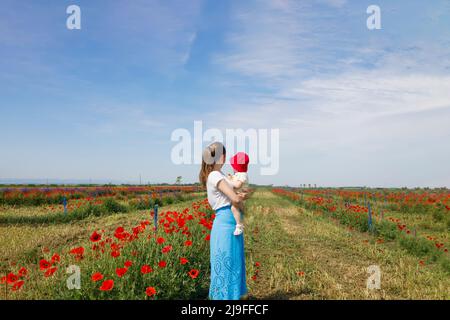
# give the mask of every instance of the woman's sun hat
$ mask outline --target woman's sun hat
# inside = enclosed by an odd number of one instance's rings
[[[230,158],[230,163],[233,168],[236,172],[247,172],[248,168],[249,160],[249,156],[245,153],[243,152],[239,152]]]

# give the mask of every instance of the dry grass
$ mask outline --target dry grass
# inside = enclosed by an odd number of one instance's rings
[[[296,207],[291,203],[268,192],[256,192],[248,206],[247,229],[251,232],[247,235],[250,249],[249,265],[254,261],[261,261],[262,265],[257,280],[251,283],[251,292],[255,298],[292,299],[450,299],[450,277],[437,265],[419,266],[418,259],[409,255],[395,244],[378,244],[368,235],[357,232],[353,232],[331,220]],[[382,274],[380,290],[366,290],[366,283],[368,276],[367,269],[371,264],[380,266]],[[255,228],[259,229],[258,235],[252,235],[251,231]],[[304,276],[298,275],[298,272],[304,272]]]
[[[258,190],[248,202],[245,220],[246,226],[245,233],[247,257],[247,274],[250,296],[257,299],[450,299],[450,277],[437,265],[420,266],[417,258],[408,254],[395,243],[377,244],[371,236],[349,230],[330,219],[297,207],[290,202],[264,190]],[[55,250],[71,247],[82,241],[96,229],[112,230],[119,225],[132,226],[145,218],[149,219],[149,211],[136,211],[134,212],[84,220],[65,224],[43,225],[30,224],[0,225],[0,271],[7,270],[10,264],[19,261],[36,262],[44,246]],[[382,271],[381,290],[366,290],[366,282],[368,277],[367,268],[371,265],[379,265]],[[40,209],[22,209],[3,208],[4,214],[31,215],[46,214]],[[185,208],[186,202],[162,208],[162,210]],[[256,281],[250,278],[259,270]],[[260,262],[261,266],[257,268],[254,262]]]

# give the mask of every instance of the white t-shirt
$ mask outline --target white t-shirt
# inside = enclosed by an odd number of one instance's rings
[[[216,210],[222,207],[226,206],[231,205],[230,199],[217,188],[219,182],[223,179],[232,187],[226,177],[222,172],[218,171],[212,171],[208,176],[206,185],[207,189],[207,193],[208,201],[213,210]]]
[[[236,172],[235,174],[230,177],[235,181],[239,181],[242,182],[242,186],[237,190],[239,190],[243,188],[247,188],[249,184],[248,180],[248,176],[247,172]]]

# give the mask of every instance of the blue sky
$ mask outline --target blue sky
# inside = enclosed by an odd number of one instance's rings
[[[0,0],[0,179],[86,179],[137,182],[141,173],[144,182],[173,182],[179,174],[188,182],[197,181],[198,165],[173,165],[169,155],[175,143],[170,140],[171,132],[179,127],[193,131],[194,120],[202,120],[205,128],[280,128],[280,171],[274,176],[261,176],[256,165],[249,170],[252,182],[295,185],[310,183],[325,186],[450,186],[450,8],[449,1],[355,1],[345,0],[171,1],[116,0],[78,1],[20,1]],[[366,28],[367,8],[371,3],[381,7],[382,29],[371,31]],[[68,30],[66,8],[72,4],[80,5],[82,30]]]

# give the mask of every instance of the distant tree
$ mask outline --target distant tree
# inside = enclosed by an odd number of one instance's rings
[[[181,184],[182,180],[182,176],[178,176],[176,179],[176,183],[175,181],[176,184]]]

